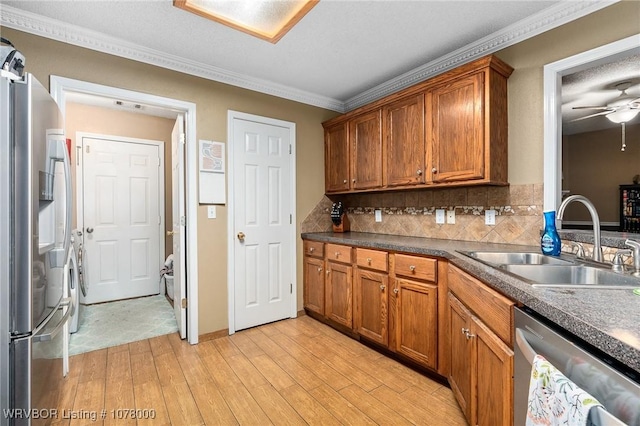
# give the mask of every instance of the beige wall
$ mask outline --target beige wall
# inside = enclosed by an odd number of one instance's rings
[[[2,36],[9,39],[27,58],[26,70],[32,73],[48,88],[50,74],[192,102],[197,105],[197,139],[227,141],[227,110],[234,110],[289,121],[296,123],[297,161],[297,200],[296,215],[300,223],[323,196],[324,188],[323,153],[323,130],[320,122],[336,116],[334,112],[215,82],[53,41],[2,27]],[[222,205],[217,207],[217,220],[208,220],[205,205],[198,208],[199,312],[199,335],[228,328],[227,273],[227,209]],[[302,309],[302,258],[297,255],[298,279],[297,283],[298,309]],[[301,240],[298,240],[297,254],[302,253]]]
[[[618,222],[620,213],[619,202],[619,184],[631,184],[634,176],[640,174],[640,124],[626,126],[626,135],[627,147],[625,152],[621,152],[621,126],[611,129],[566,136],[563,145],[566,154],[563,158],[563,189],[570,190],[572,194],[582,194],[591,200],[596,206],[601,222]],[[591,221],[590,215],[584,206],[572,204],[568,206],[565,215],[565,220]]]
[[[334,116],[333,112],[222,84],[91,51],[3,28],[3,37],[10,39],[27,57],[27,69],[46,85],[51,74],[194,102],[197,106],[197,139],[226,140],[226,116],[229,109],[295,122],[297,126],[297,215],[299,224],[323,197],[324,188],[323,165],[323,132],[321,122]],[[638,33],[638,18],[640,11],[640,2],[623,1],[579,20],[499,52],[500,57],[516,69],[509,81],[509,181],[514,184],[540,184],[543,180],[543,127],[542,68],[544,64]],[[227,328],[226,252],[226,208],[219,208],[217,220],[206,220],[206,207],[200,205],[198,250],[200,283],[199,320],[200,334]],[[301,245],[298,241],[298,307],[302,308],[302,286]]]
[[[164,142],[165,177],[164,181],[165,195],[165,230],[172,230],[171,160],[171,135],[175,120],[106,108],[77,104],[68,102],[65,107],[65,131],[66,137],[72,140],[72,147],[77,143],[77,132],[82,132],[113,136],[118,136],[154,140]],[[172,253],[172,241],[168,238],[165,242],[165,254]],[[71,158],[72,164],[76,164],[76,150],[72,149]],[[75,227],[76,219],[75,215],[76,209],[74,196],[74,215],[73,222]],[[73,186],[75,189],[75,167],[73,167]]]

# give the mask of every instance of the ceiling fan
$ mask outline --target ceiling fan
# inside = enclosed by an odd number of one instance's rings
[[[572,122],[583,120],[603,115],[612,122],[621,124],[622,128],[622,146],[621,151],[625,151],[626,147],[625,138],[625,123],[636,117],[640,112],[640,99],[626,93],[633,83],[629,82],[622,82],[615,85],[616,89],[620,91],[620,95],[611,102],[604,106],[583,106],[573,107],[573,109],[582,109],[601,110],[599,112],[572,120]]]

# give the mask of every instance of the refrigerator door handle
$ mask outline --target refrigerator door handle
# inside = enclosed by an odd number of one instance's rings
[[[60,331],[66,323],[71,313],[71,298],[65,298],[60,302],[58,310],[68,307],[62,318],[52,331],[44,334],[37,334],[33,335],[32,340],[33,343],[51,341]]]
[[[65,215],[64,246],[64,259],[67,259],[70,250],[71,242],[72,208],[72,196],[71,173],[70,157],[63,134],[61,139],[56,142],[61,145],[64,153],[63,160],[65,179]]]

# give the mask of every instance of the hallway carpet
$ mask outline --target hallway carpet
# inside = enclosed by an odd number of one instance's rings
[[[178,328],[172,307],[163,294],[120,301],[83,306],[79,320],[79,328],[77,332],[71,335],[69,354],[73,355],[141,340],[176,332]]]

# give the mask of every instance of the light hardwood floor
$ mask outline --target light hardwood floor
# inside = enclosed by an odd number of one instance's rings
[[[155,419],[138,419],[137,424],[212,425],[266,425],[270,424],[355,425],[375,424],[386,425],[467,425],[449,389],[307,316],[303,316],[239,332],[229,337],[190,345],[173,334],[74,356],[71,360],[69,377],[61,381],[51,396],[53,405],[67,415],[59,414],[55,424],[136,424],[136,420],[115,421],[112,409],[155,409]],[[97,421],[67,418],[91,412],[97,412]]]

